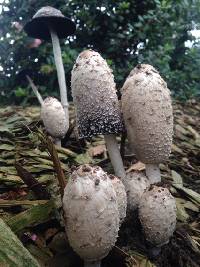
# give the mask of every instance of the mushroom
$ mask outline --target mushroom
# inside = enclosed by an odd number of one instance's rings
[[[41,39],[49,41],[49,39],[52,39],[53,49],[55,62],[57,71],[59,87],[60,87],[61,102],[64,109],[67,120],[69,120],[68,109],[67,91],[65,77],[64,69],[62,60],[61,51],[59,40],[59,38],[65,38],[70,35],[74,33],[76,28],[74,23],[70,19],[66,17],[58,10],[54,8],[49,6],[45,6],[38,10],[31,20],[24,27],[25,32],[32,37]]]
[[[132,212],[133,211],[137,209],[141,198],[144,192],[149,189],[150,185],[148,178],[147,178],[143,172],[136,171],[134,172],[128,172],[126,175],[126,180],[124,180],[127,196],[127,206],[128,210]]]
[[[47,131],[52,137],[54,139],[54,143],[58,145],[59,146],[61,146],[61,139],[64,137],[68,130],[69,126],[69,122],[66,117],[65,114],[64,110],[61,104],[57,99],[52,97],[47,97],[44,101],[43,99],[39,92],[37,88],[30,77],[27,75],[26,77],[39,102],[41,106],[41,118]]]
[[[114,78],[111,70],[104,59],[97,52],[90,50],[86,50],[79,54],[72,71],[71,84],[73,100],[75,105],[78,125],[79,134],[80,138],[89,137],[100,134],[104,135],[105,140],[110,158],[116,175],[122,178],[125,178],[125,172],[115,135],[123,130],[120,109],[115,87]]]
[[[69,242],[74,251],[83,259],[86,267],[100,267],[101,260],[107,255],[114,245],[118,236],[119,224],[119,214],[116,194],[111,181],[107,174],[99,167],[92,167],[88,165],[83,165],[73,172],[64,191],[63,202],[63,207],[65,218],[65,228]]]
[[[66,118],[64,110],[60,102],[56,98],[52,97],[49,97],[45,98],[41,107],[41,118],[48,133],[54,138],[54,142],[58,145],[61,146],[61,140],[65,135],[66,134],[69,127],[69,123],[67,119]]]
[[[109,175],[110,178],[113,186],[116,193],[117,200],[119,213],[120,222],[120,226],[124,220],[126,216],[127,202],[127,197],[124,184],[122,182],[119,178],[113,175]]]
[[[159,164],[167,160],[170,154],[172,141],[173,129],[173,122],[172,105],[170,96],[170,92],[166,84],[157,71],[150,65],[142,64],[137,66],[131,71],[122,88],[122,110],[129,141],[135,150],[137,158],[146,164],[146,174],[150,181],[150,183],[156,183],[161,181]]]
[[[156,247],[160,247],[165,244],[169,242],[169,238],[172,236],[176,226],[176,205],[175,200],[167,188],[159,187],[154,185],[150,190],[144,193],[141,199],[139,206],[139,218],[147,241]]]

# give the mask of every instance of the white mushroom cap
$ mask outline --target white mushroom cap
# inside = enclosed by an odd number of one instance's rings
[[[169,156],[171,149],[173,130],[173,120],[172,107],[170,95],[170,92],[165,82],[158,73],[151,65],[141,64],[132,70],[125,82],[122,89],[122,110],[129,141],[134,148],[138,159],[147,164],[157,164],[165,161]]]
[[[131,172],[127,173],[126,178],[125,180],[124,178],[124,182],[127,194],[127,201],[128,209],[129,211],[133,211],[138,208],[139,203],[142,196],[145,191],[149,189],[150,185],[150,183],[149,181],[143,172],[142,172],[134,171],[136,172]]]
[[[146,239],[152,244],[159,247],[169,242],[169,238],[172,236],[176,226],[176,205],[175,200],[167,188],[159,187],[154,185],[151,190],[144,193],[141,199],[139,206],[139,218],[141,222],[144,232]]]
[[[118,235],[119,225],[119,216],[116,193],[115,192],[111,181],[107,174],[99,167],[91,167],[88,165],[83,165],[73,172],[68,182],[64,192],[63,202],[63,206],[66,222],[66,230],[70,245],[79,256],[86,261],[96,261],[100,260],[106,256],[115,244]]]
[[[51,97],[47,97],[44,101],[44,102],[41,108],[41,118],[47,131],[51,136],[56,138],[60,138],[64,137],[67,132],[69,125],[68,119],[67,119],[63,108],[60,102],[55,98]]]
[[[71,85],[72,89],[73,100],[76,107],[76,111],[79,134],[80,137],[89,137],[100,134],[106,134],[119,133],[122,129],[121,114],[119,106],[113,74],[107,63],[100,55],[100,54],[91,50],[85,50],[78,57],[72,71]]]
[[[124,220],[126,216],[127,202],[127,197],[124,185],[121,180],[117,177],[113,175],[109,175],[110,178],[113,186],[115,190],[117,198],[118,207],[120,220],[120,225]]]

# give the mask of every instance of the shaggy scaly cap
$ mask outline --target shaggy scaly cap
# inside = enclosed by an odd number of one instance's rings
[[[72,71],[71,85],[72,89],[73,100],[76,107],[76,111],[79,133],[80,138],[101,134],[109,134],[121,132],[122,128],[121,116],[118,99],[117,98],[113,75],[111,70],[104,59],[100,55],[100,54],[91,50],[85,50],[78,57]]]
[[[117,177],[113,175],[109,175],[110,178],[113,186],[115,190],[117,198],[118,207],[120,220],[120,225],[124,220],[126,216],[127,202],[127,197],[124,185],[121,180]]]
[[[167,188],[159,187],[154,185],[151,190],[144,193],[141,199],[139,206],[139,216],[144,232],[146,239],[151,243],[156,246],[161,246],[168,243],[170,237],[172,236],[176,226],[176,205],[175,200]]]
[[[53,137],[58,138],[63,138],[66,133],[69,127],[68,121],[66,118],[64,110],[60,102],[55,98],[51,97],[47,97],[44,101],[44,102],[41,108],[41,118],[48,133]]]
[[[83,165],[73,172],[68,182],[64,192],[63,202],[63,206],[66,222],[66,230],[70,245],[79,256],[86,261],[96,261],[100,260],[106,256],[114,245],[118,236],[119,224],[119,214],[116,194],[111,181],[107,174],[99,167],[91,167],[88,165]]]
[[[169,156],[171,149],[173,130],[173,120],[172,107],[170,93],[165,82],[158,73],[151,65],[142,64],[134,68],[126,80],[122,89],[122,110],[128,135],[129,142],[132,144],[135,149],[137,157],[144,163],[157,164],[165,161]]]
[[[137,172],[131,172],[127,173],[126,178],[125,180],[124,178],[124,182],[127,194],[127,203],[129,211],[134,211],[138,206],[141,198],[144,192],[150,187],[150,183],[149,181],[143,172],[139,172],[135,171]]]

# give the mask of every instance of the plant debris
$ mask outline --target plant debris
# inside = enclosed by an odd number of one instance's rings
[[[64,231],[61,204],[62,187],[67,183],[67,179],[75,167],[84,164],[100,165],[107,172],[114,173],[107,155],[103,136],[97,136],[90,139],[78,140],[76,127],[74,127],[74,107],[70,104],[70,129],[63,141],[64,147],[61,148],[53,145],[50,139],[45,137],[44,128],[39,118],[39,107],[12,107],[0,108],[0,226],[5,227],[11,236],[17,234],[18,238],[15,242],[16,246],[25,247],[27,257],[16,256],[21,258],[20,266],[37,266],[38,262],[42,266],[64,266],[75,267],[83,265],[82,261],[74,253],[67,242]],[[171,156],[167,163],[160,165],[163,183],[168,187],[176,199],[177,207],[177,225],[175,233],[169,243],[163,247],[159,256],[153,259],[148,256],[148,244],[145,243],[143,234],[139,223],[136,214],[129,214],[122,226],[119,235],[117,245],[103,262],[103,267],[113,266],[120,267],[156,267],[195,267],[200,266],[200,219],[199,215],[200,203],[200,104],[193,99],[185,103],[175,102],[173,106],[174,110],[174,139]],[[130,151],[127,140],[123,139],[121,143],[121,151],[123,151],[125,167],[127,172],[144,170],[145,166],[135,158],[134,151]],[[2,253],[7,253],[2,244],[0,251],[0,266],[5,266],[5,258]],[[32,259],[33,265],[25,265],[28,257]],[[7,266],[19,266],[19,261],[13,264]],[[0,240],[4,238],[1,231]]]

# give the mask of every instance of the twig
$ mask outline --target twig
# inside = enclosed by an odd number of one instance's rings
[[[26,76],[27,80],[28,80],[30,85],[36,96],[38,100],[41,105],[42,106],[44,102],[41,95],[40,94],[37,88],[30,77],[27,75]]]
[[[32,175],[31,173],[26,170],[26,169],[22,167],[20,163],[16,161],[15,163],[15,167],[17,171],[18,174],[24,182],[28,187],[28,188],[32,190],[39,199],[49,199],[50,197],[49,193],[46,190]]]
[[[121,136],[120,151],[120,152],[122,159],[124,159],[125,153],[125,143],[127,136],[127,132],[123,132]]]
[[[53,162],[55,171],[57,175],[58,180],[60,188],[61,197],[62,197],[64,193],[64,189],[66,185],[64,173],[61,167],[61,165],[57,152],[53,143],[50,138],[40,131],[39,132],[39,137],[41,141],[48,151],[49,154]]]
[[[65,136],[62,141],[63,144],[67,144],[66,143],[69,139],[76,125],[76,124],[75,120],[74,122],[71,123],[73,124],[70,124],[69,128]]]

